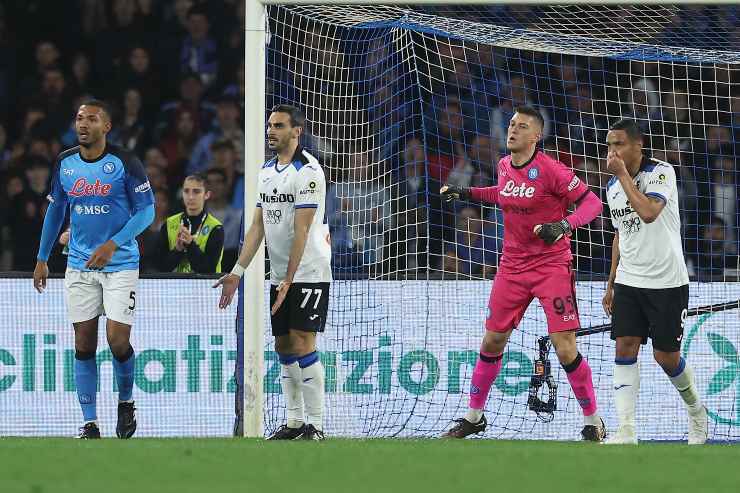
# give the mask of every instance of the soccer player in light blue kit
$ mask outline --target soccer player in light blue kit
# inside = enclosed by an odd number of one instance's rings
[[[75,333],[75,384],[84,419],[78,438],[85,439],[100,438],[96,408],[97,371],[96,358],[99,315],[107,315],[106,334],[113,357],[113,366],[119,390],[118,415],[116,433],[119,438],[130,438],[136,430],[135,408],[132,394],[135,363],[134,351],[129,341],[136,303],[136,288],[138,280],[139,254],[136,238],[155,218],[154,197],[142,164],[134,154],[106,143],[106,135],[111,129],[110,113],[103,102],[91,99],[78,108],[75,125],[79,145],[58,155],[52,174],[48,199],[50,203],[44,220],[36,266],[33,274],[35,290],[43,292],[49,273],[47,262],[52,247],[58,235],[68,208],[70,212],[70,233],[68,264],[65,276],[65,300]]]

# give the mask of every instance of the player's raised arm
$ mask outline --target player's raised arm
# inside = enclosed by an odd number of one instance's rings
[[[219,300],[219,308],[224,309],[229,306],[238,287],[239,281],[243,275],[245,270],[250,264],[256,253],[261,246],[264,236],[264,227],[262,211],[259,203],[254,213],[252,222],[245,236],[243,246],[239,256],[231,272],[221,277],[213,286],[215,288],[222,286],[221,296]]]
[[[499,186],[483,187],[474,187],[470,188],[451,185],[445,185],[441,187],[440,192],[445,201],[450,202],[454,200],[473,200],[486,203],[494,204],[498,203]]]
[[[675,173],[671,167],[664,167],[653,176],[649,176],[645,189],[645,193],[641,192],[633,180],[633,175],[637,174],[641,168],[642,160],[642,134],[625,124],[625,128],[620,127],[610,131],[607,137],[608,152],[607,161],[607,170],[616,177],[622,187],[631,207],[644,223],[651,223],[655,221],[672,195],[675,188]],[[629,170],[627,161],[634,169]]]
[[[642,221],[649,224],[655,221],[667,203],[668,196],[657,192],[644,194],[637,188],[630,175],[623,159],[618,150],[610,150],[607,159],[607,170],[615,176],[620,182],[631,205]],[[663,179],[664,184],[668,184],[669,180],[667,176]],[[676,175],[672,175],[674,180]]]

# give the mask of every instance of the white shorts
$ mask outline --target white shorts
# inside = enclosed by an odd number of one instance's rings
[[[67,269],[65,276],[65,300],[68,310],[68,316],[72,323],[82,322],[104,315],[111,320],[129,325],[133,324],[136,301],[135,297],[139,274],[139,270],[127,270],[116,272],[92,272]]]

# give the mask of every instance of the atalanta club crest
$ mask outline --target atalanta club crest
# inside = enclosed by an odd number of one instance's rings
[[[538,177],[539,173],[538,168],[530,168],[528,171],[528,177],[530,180],[534,180]]]
[[[103,169],[104,173],[108,174],[112,174],[115,170],[115,165],[111,162],[107,162],[103,165]]]

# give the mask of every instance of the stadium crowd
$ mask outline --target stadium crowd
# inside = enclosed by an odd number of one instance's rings
[[[336,274],[408,277],[433,271],[454,277],[492,277],[502,243],[499,211],[474,204],[450,207],[437,194],[442,183],[481,187],[497,182],[495,163],[505,152],[505,130],[517,104],[537,106],[546,120],[543,149],[569,166],[605,201],[605,137],[608,127],[617,117],[633,117],[641,123],[654,157],[671,162],[678,174],[687,261],[692,275],[703,277],[737,273],[740,182],[736,169],[736,143],[740,130],[739,72],[732,65],[642,62],[554,55],[455,42],[430,42],[430,37],[417,36],[418,73],[412,77],[381,30],[365,39],[340,41],[311,26],[273,26],[274,35],[268,50],[268,108],[275,103],[299,103],[310,120],[303,143],[324,161],[328,180],[327,217],[331,230]],[[79,103],[90,96],[106,100],[113,109],[113,129],[108,140],[135,152],[143,162],[156,197],[157,219],[140,238],[143,272],[160,271],[159,233],[168,216],[183,210],[181,190],[185,176],[204,172],[211,195],[205,208],[224,225],[224,272],[232,268],[239,239],[239,217],[243,207],[244,7],[241,0],[79,0],[67,2],[11,2],[0,11],[0,180],[2,187],[0,270],[32,271],[45,209],[46,187],[55,155],[76,143],[72,117]],[[606,208],[602,218],[575,233],[576,267],[581,273],[608,273],[612,229]],[[688,31],[697,38],[721,21],[729,32],[740,33],[734,7],[688,6],[657,39],[667,42]],[[62,272],[65,261],[61,242],[50,262],[53,271]],[[507,18],[515,25],[523,17],[511,10]],[[353,87],[351,99],[341,78]],[[360,44],[371,48],[359,57]],[[342,106],[352,99],[352,112]]]

